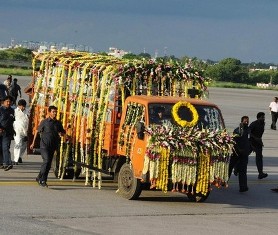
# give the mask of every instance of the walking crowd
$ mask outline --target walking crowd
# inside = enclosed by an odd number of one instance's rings
[[[27,148],[28,134],[29,115],[26,109],[27,103],[24,99],[19,99],[17,103],[18,94],[22,98],[21,88],[17,83],[17,79],[9,75],[2,85],[0,83],[0,98],[1,102],[0,111],[0,168],[7,172],[12,169],[14,165],[22,164],[22,159]],[[62,123],[56,119],[57,113],[57,108],[54,106],[48,106],[48,117],[41,121],[37,131],[34,136],[32,144],[30,146],[31,151],[34,147],[35,142],[38,132],[40,135],[40,150],[43,161],[41,168],[36,180],[41,187],[48,187],[47,180],[53,157],[55,152],[59,146],[61,136],[65,136],[65,131],[62,126]],[[11,155],[10,148],[12,139],[14,140],[13,161]]]
[[[0,99],[1,103],[0,110],[0,149],[3,151],[0,151],[0,168],[4,169],[4,171],[8,171],[13,168],[13,165],[17,165],[18,163],[22,163],[22,158],[27,147],[27,134],[29,119],[26,109],[27,102],[23,99],[19,100],[16,107],[16,101],[19,93],[21,99],[21,88],[17,83],[17,79],[12,79],[11,74],[8,77],[0,87]],[[11,141],[14,140],[14,161],[12,162],[10,149]]]
[[[268,177],[268,174],[263,171],[263,149],[264,145],[262,139],[265,129],[265,112],[257,112],[257,120],[253,121],[249,126],[249,116],[243,116],[239,125],[239,127],[235,128],[233,132],[235,136],[234,138],[235,142],[234,149],[230,159],[229,170],[229,179],[233,171],[235,176],[238,176],[239,186],[239,191],[244,192],[248,191],[247,180],[247,171],[248,159],[249,155],[253,152],[255,153],[255,160],[258,173],[258,179],[260,180]],[[269,129],[276,130],[276,125],[278,117],[278,97],[274,97],[273,101],[270,103],[269,108],[271,116],[271,125]],[[278,187],[271,190],[277,192],[278,192]]]

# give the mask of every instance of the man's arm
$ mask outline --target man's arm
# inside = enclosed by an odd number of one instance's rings
[[[36,129],[36,132],[35,132],[32,144],[30,145],[30,149],[33,150],[35,142],[37,135],[38,131]]]
[[[19,87],[18,91],[20,95],[20,99],[22,97],[21,88],[19,85],[18,89]]]
[[[30,146],[30,149],[33,150],[36,138],[37,138],[37,134],[43,130],[43,127],[44,121],[45,120],[41,121],[36,131],[35,132],[32,143]]]

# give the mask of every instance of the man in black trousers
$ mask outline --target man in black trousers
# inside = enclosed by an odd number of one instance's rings
[[[41,121],[35,134],[32,143],[29,148],[33,150],[36,137],[37,137],[37,133],[40,133],[41,140],[40,141],[40,148],[41,154],[43,161],[41,168],[36,180],[41,187],[48,187],[47,182],[48,174],[50,170],[53,157],[54,153],[58,150],[60,143],[60,137],[64,135],[65,131],[60,121],[56,119],[57,113],[57,107],[53,106],[48,106],[48,117]]]
[[[2,164],[0,167],[6,171],[7,171],[13,168],[11,157],[10,149],[11,141],[14,137],[15,131],[14,133],[13,123],[15,119],[14,110],[11,106],[13,99],[11,96],[7,96],[2,99],[2,104],[0,108],[0,150],[2,153],[2,157],[0,160],[4,162],[0,162]]]
[[[248,191],[247,180],[247,172],[248,156],[249,156],[251,152],[251,148],[249,140],[249,130],[248,128],[249,120],[248,116],[244,116],[241,118],[241,122],[239,126],[232,132],[236,135],[234,139],[235,140],[235,144],[233,153],[230,160],[229,169],[229,176],[230,178],[233,168],[236,166],[238,174],[239,186],[239,190],[240,192],[244,192]]]
[[[262,155],[263,148],[263,144],[262,137],[264,132],[265,122],[265,113],[263,112],[259,112],[257,115],[257,120],[251,123],[249,127],[250,131],[250,140],[252,148],[255,153],[256,157],[256,164],[259,175],[258,174],[258,179],[262,179],[267,177],[269,175],[268,174],[263,172],[263,153]]]

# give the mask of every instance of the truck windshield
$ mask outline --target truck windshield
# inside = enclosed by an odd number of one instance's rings
[[[224,125],[220,111],[216,107],[210,106],[194,105],[198,113],[199,117],[197,125],[200,128],[206,128],[214,130],[219,130],[224,129]],[[174,124],[176,123],[173,119],[171,111],[174,104],[163,104],[159,103],[161,104],[149,104],[149,123],[152,124],[156,124],[160,125],[169,123]],[[179,117],[183,120],[189,121],[189,123],[192,119],[192,114],[190,110],[186,107],[182,106],[179,110],[178,113]]]

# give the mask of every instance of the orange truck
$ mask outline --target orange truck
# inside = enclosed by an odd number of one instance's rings
[[[226,130],[221,112],[217,106],[202,99],[206,93],[206,87],[208,80],[202,77],[199,71],[187,65],[183,66],[173,62],[137,60],[126,60],[104,55],[79,52],[45,52],[34,54],[33,65],[34,70],[29,92],[31,104],[31,112],[29,130],[30,143],[39,123],[46,115],[48,105],[55,105],[58,109],[58,117],[62,122],[70,138],[61,140],[60,150],[56,153],[52,164],[54,173],[58,178],[77,177],[83,173],[86,177],[85,185],[101,188],[102,183],[102,176],[106,174],[112,176],[118,184],[118,194],[128,199],[138,199],[143,188],[158,189],[165,192],[169,190],[186,194],[191,201],[204,201],[209,195],[212,185],[219,187],[227,185],[229,156],[233,147],[233,139]],[[40,148],[36,141],[36,149]]]

